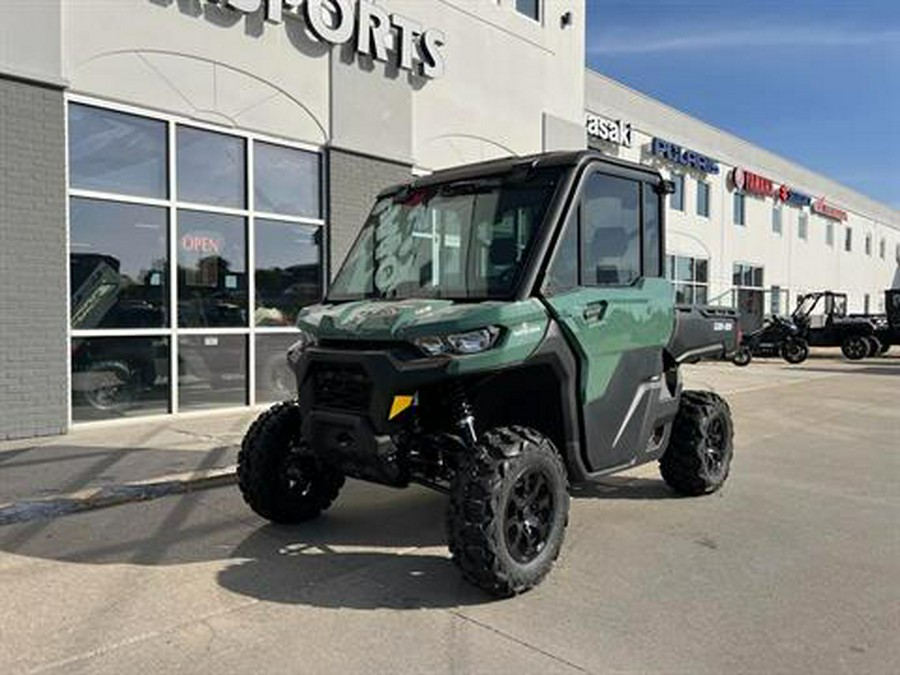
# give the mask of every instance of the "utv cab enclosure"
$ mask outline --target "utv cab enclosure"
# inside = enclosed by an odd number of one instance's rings
[[[663,198],[671,186],[651,169],[586,151],[503,159],[439,172],[381,192],[325,301],[300,313],[300,338],[287,355],[297,378],[297,397],[263,413],[247,432],[239,458],[239,485],[247,502],[259,515],[280,523],[312,519],[333,502],[346,476],[400,488],[416,482],[448,494],[447,537],[453,559],[468,580],[501,597],[528,590],[545,576],[559,552],[568,516],[568,486],[658,459],[665,482],[682,494],[699,495],[716,491],[726,479],[732,454],[732,422],[727,404],[712,392],[683,392],[679,366],[686,361],[729,355],[736,347],[736,315],[732,309],[673,306],[673,287],[663,278],[664,242]]]

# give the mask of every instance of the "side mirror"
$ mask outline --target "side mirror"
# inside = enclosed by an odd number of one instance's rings
[[[676,188],[674,181],[668,180],[663,180],[657,185],[656,190],[658,194],[664,195],[675,194]]]

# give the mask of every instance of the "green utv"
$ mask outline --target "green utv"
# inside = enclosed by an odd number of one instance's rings
[[[334,502],[346,476],[400,488],[415,482],[448,494],[447,537],[453,560],[468,580],[498,596],[514,595],[535,586],[548,573],[561,548],[570,506],[567,487],[658,459],[663,479],[678,493],[696,496],[716,491],[726,480],[732,455],[733,427],[728,404],[713,392],[683,391],[678,365],[704,357],[724,357],[736,349],[737,318],[732,309],[673,306],[673,287],[663,277],[664,244],[663,199],[673,186],[653,170],[583,150],[493,161],[443,171],[382,192],[323,303],[304,310],[297,321],[302,335],[286,356],[297,377],[298,396],[263,413],[248,430],[239,456],[238,481],[245,500],[260,516],[281,524],[311,520]]]

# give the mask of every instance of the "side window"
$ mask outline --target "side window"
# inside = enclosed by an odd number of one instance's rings
[[[547,274],[545,286],[545,291],[550,294],[556,294],[574,288],[578,286],[578,239],[579,209],[575,207],[566,224]]]
[[[595,173],[588,178],[584,194],[581,245],[583,284],[589,286],[628,285],[641,276],[640,219],[640,184],[636,181]]]
[[[641,187],[643,200],[643,264],[644,276],[651,277],[660,277],[664,275],[661,265],[660,240],[660,197],[649,183],[643,183]]]

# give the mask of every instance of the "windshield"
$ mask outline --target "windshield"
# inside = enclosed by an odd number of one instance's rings
[[[327,300],[336,301],[369,298],[391,298],[503,299],[512,296],[536,235],[550,204],[563,169],[558,167],[538,170],[517,179],[512,176],[450,183],[406,190],[378,201],[331,288]]]

